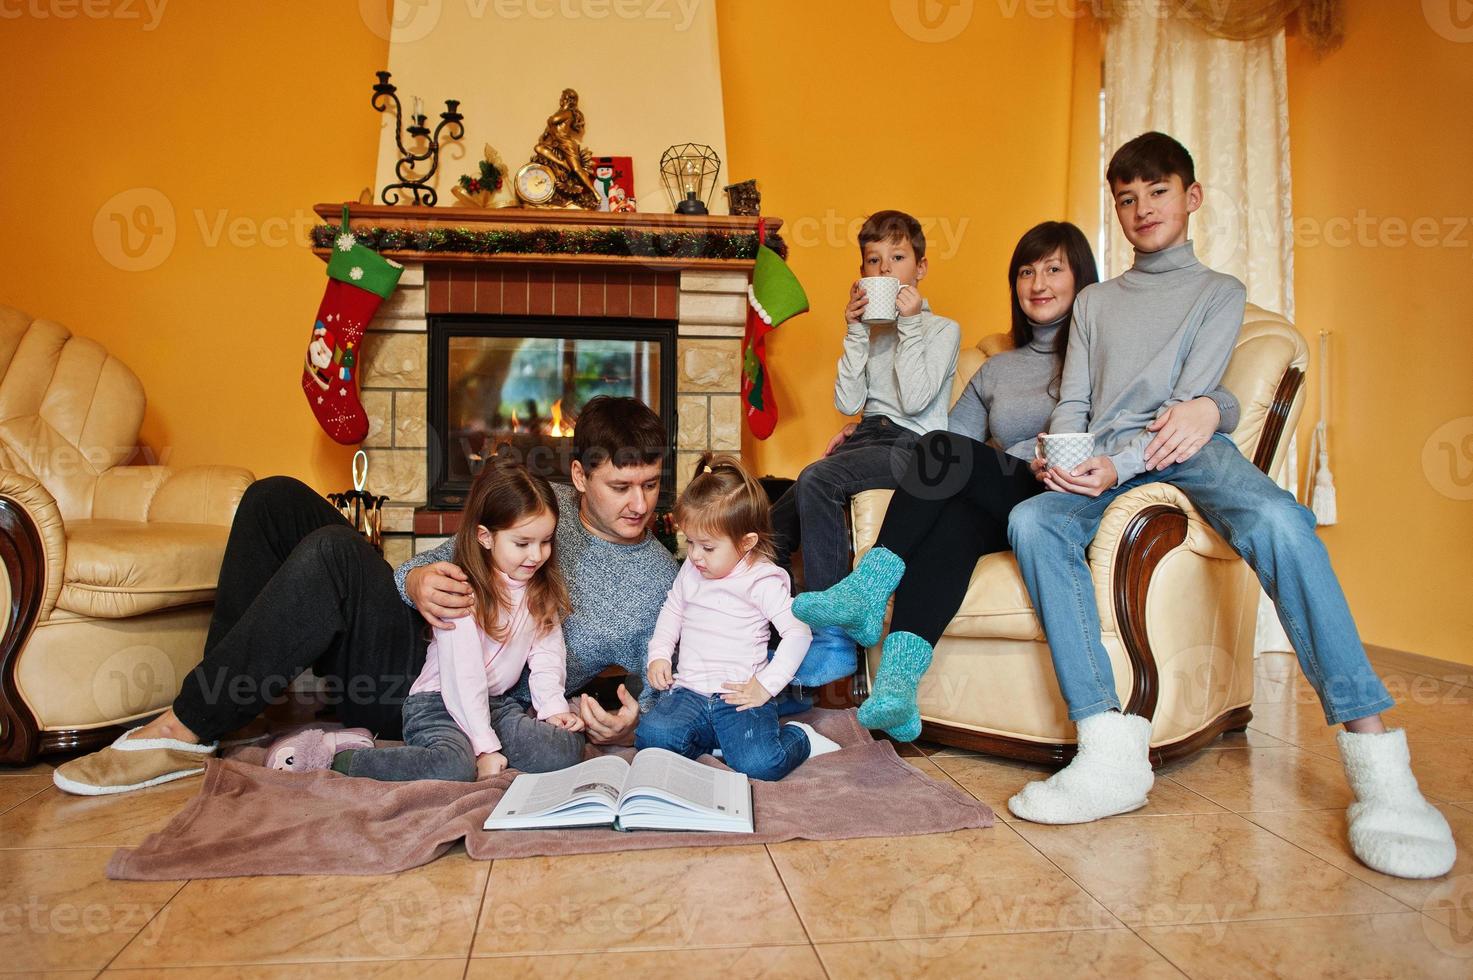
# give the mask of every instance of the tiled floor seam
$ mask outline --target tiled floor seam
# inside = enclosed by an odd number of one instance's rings
[[[469,972],[470,963],[473,958],[477,939],[489,896],[490,884],[494,872],[495,860],[491,859],[488,863],[482,895],[479,902],[472,930],[470,942],[466,955],[466,963],[462,975],[462,980],[466,980]]]
[[[117,950],[98,972],[97,977],[105,973],[130,946],[158,919],[189,883],[192,879],[182,881],[168,900],[161,904],[156,912],[124,943]]]
[[[826,965],[817,950],[802,913],[793,897],[768,844],[763,844],[763,849],[767,856],[788,901],[793,910],[808,943],[809,948],[813,950],[824,976],[833,980]]]
[[[1253,820],[1250,814],[1255,812],[1262,813],[1295,812],[1311,812],[1309,811],[1260,811],[1249,811],[1238,814],[1251,823],[1286,843],[1290,844],[1312,857],[1341,871],[1341,869],[1315,854],[1296,842]],[[1396,901],[1409,911],[1424,914],[1424,909],[1414,907],[1398,896],[1387,891],[1376,882],[1366,880],[1346,870],[1344,873]],[[1330,810],[1337,810],[1341,808],[1314,808],[1319,811]],[[1401,914],[1399,913],[1361,913],[1365,914]]]

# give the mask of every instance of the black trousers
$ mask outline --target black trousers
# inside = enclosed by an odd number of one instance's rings
[[[922,437],[915,446],[899,486],[887,510],[876,541],[906,561],[905,573],[896,592],[890,630],[912,632],[934,646],[961,606],[977,561],[984,555],[1009,550],[1007,521],[1013,507],[1046,489],[1032,475],[1026,462],[975,440],[945,431],[934,431]]]
[[[381,555],[322,497],[294,478],[274,477],[255,482],[244,494],[232,526],[222,564],[215,607],[201,663],[186,677],[173,707],[180,720],[204,741],[212,741],[257,717],[308,666],[324,680],[325,700],[336,705],[339,719],[346,725],[364,727],[384,738],[400,737],[402,703],[423,664],[428,639],[423,618],[399,597],[392,570]]]

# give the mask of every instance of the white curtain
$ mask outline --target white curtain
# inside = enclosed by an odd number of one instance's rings
[[[1209,267],[1234,275],[1246,284],[1249,302],[1294,318],[1292,225],[1285,42],[1283,29],[1263,38],[1240,40],[1217,39],[1160,4],[1129,4],[1106,23],[1104,53],[1105,121],[1103,139],[1106,160],[1121,143],[1152,129],[1172,135],[1190,149],[1205,193],[1203,207],[1193,216],[1191,233],[1198,257]],[[1255,649],[1259,651],[1292,649],[1266,596],[1261,595]],[[1130,266],[1133,252],[1115,220],[1109,220],[1105,275],[1114,276]],[[1297,455],[1292,444],[1283,472],[1274,475],[1291,493],[1297,486]]]

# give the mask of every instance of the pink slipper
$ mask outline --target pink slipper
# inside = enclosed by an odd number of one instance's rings
[[[266,758],[266,767],[297,772],[308,772],[325,770],[331,767],[336,752],[350,749],[373,748],[372,734],[362,727],[327,731],[310,727],[283,737],[273,744]]]

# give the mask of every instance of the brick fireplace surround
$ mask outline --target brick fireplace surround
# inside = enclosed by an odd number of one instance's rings
[[[360,358],[360,394],[371,424],[363,446],[369,457],[368,490],[391,497],[383,518],[386,560],[395,564],[446,539],[460,515],[424,510],[427,492],[427,326],[430,315],[466,313],[677,320],[676,389],[673,394],[677,431],[676,490],[682,489],[701,451],[741,451],[740,354],[751,260],[629,258],[573,255],[478,255],[435,253],[388,253],[406,266],[399,286],[367,329]],[[456,228],[626,228],[643,231],[754,231],[756,218],[713,216],[700,218],[545,210],[388,207],[355,205],[349,211],[353,227]],[[329,223],[340,219],[341,204],[322,204],[314,210]],[[782,222],[768,217],[766,227],[776,232]]]

